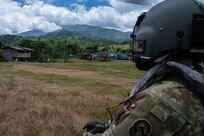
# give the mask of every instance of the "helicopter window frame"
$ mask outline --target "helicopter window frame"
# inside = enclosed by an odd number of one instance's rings
[[[135,26],[139,27],[139,26],[145,17],[146,16],[146,12],[143,12],[143,13],[139,15],[137,20]]]
[[[135,26],[134,26],[132,34],[130,35],[130,39],[131,38],[135,39],[136,37],[136,35],[139,29],[139,26],[145,17],[147,12],[144,12],[140,14],[137,19]]]
[[[200,49],[198,48],[203,48],[204,44],[204,37],[203,39],[204,35],[204,14],[193,14],[192,29],[192,35],[191,44],[191,48],[195,48]]]

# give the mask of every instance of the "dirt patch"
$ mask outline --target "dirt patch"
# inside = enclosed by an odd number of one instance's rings
[[[62,75],[70,77],[75,77],[91,79],[95,79],[107,81],[111,84],[120,85],[125,88],[128,89],[130,89],[135,85],[136,81],[134,80],[129,79],[125,78],[111,76],[102,74],[97,72],[77,70],[62,69],[56,68],[47,68],[36,66],[29,65],[23,64],[15,64],[13,69],[27,71],[37,73],[53,74]]]

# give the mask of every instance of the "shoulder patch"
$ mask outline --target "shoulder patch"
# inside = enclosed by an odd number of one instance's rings
[[[163,109],[159,106],[157,105],[156,104],[150,112],[154,115],[161,121],[163,122],[169,117],[169,113],[168,113]]]
[[[137,120],[131,125],[131,127],[129,129],[129,135],[132,136],[149,136],[151,134],[152,130],[152,126],[150,122],[145,119],[141,118]]]

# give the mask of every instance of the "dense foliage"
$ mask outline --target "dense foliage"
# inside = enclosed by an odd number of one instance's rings
[[[62,59],[65,61],[67,61],[69,58],[71,54],[77,54],[82,52],[83,50],[79,44],[70,42],[68,41],[50,40],[39,40],[41,39],[35,40],[23,39],[19,44],[19,46],[26,47],[30,48],[34,50],[32,54],[33,60],[36,61],[42,62],[51,61],[57,61],[57,59]]]

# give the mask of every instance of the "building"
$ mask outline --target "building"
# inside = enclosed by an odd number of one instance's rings
[[[23,47],[15,47],[7,46],[9,47],[4,47],[3,50],[3,57],[4,61],[10,61],[8,62],[15,61],[30,61],[31,59],[31,52],[34,50],[29,48]]]
[[[99,60],[105,61],[110,60],[109,52],[105,51],[103,51],[99,53],[98,56]]]

